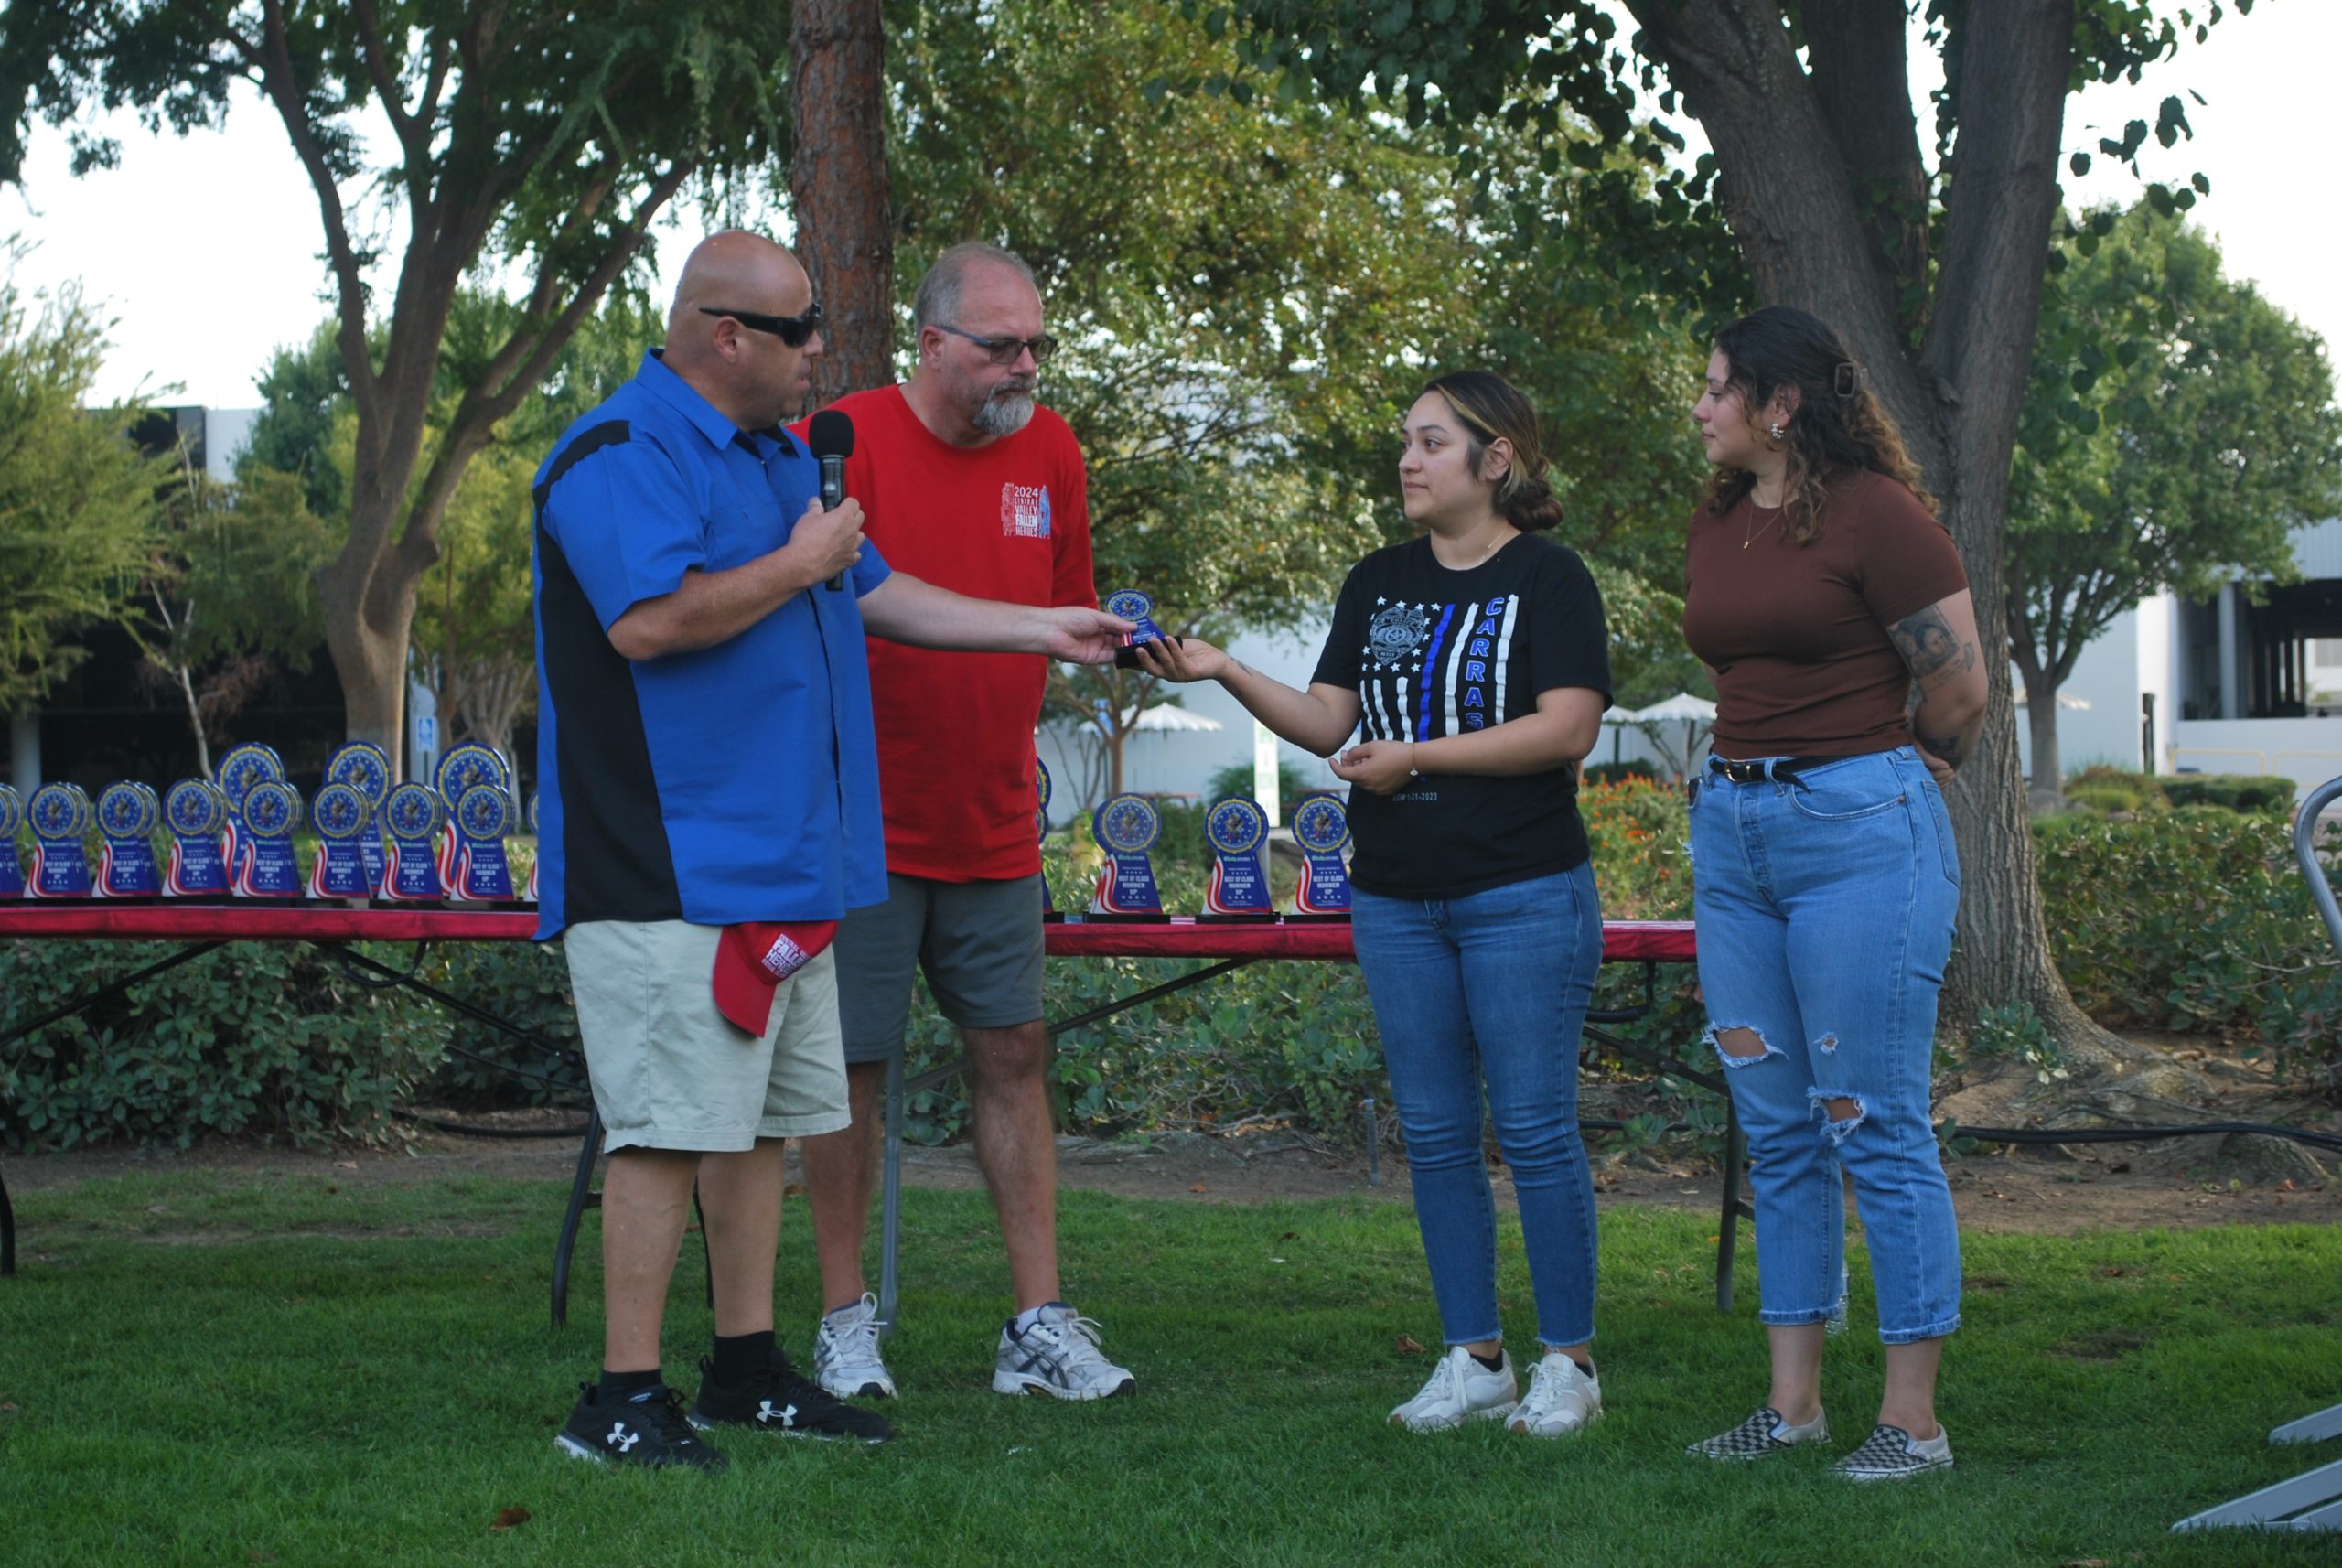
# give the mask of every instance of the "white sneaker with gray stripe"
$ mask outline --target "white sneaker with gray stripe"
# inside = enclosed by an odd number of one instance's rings
[[[1099,1345],[1100,1324],[1080,1316],[1072,1306],[1059,1301],[1043,1305],[1021,1331],[1015,1317],[1004,1324],[998,1344],[992,1386],[996,1393],[1019,1395],[1037,1391],[1063,1400],[1088,1401],[1134,1392],[1133,1374],[1106,1359]]]
[[[1826,1442],[1829,1435],[1825,1415],[1818,1413],[1811,1422],[1796,1426],[1786,1422],[1776,1409],[1763,1406],[1733,1429],[1689,1445],[1686,1452],[1692,1455],[1721,1460],[1750,1460],[1767,1457],[1799,1445]]]
[[[880,1354],[880,1336],[876,1297],[865,1292],[857,1302],[824,1315],[817,1330],[813,1364],[816,1382],[827,1391],[841,1399],[894,1397],[897,1391]]]

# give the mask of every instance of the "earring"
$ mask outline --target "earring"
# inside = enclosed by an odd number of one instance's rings
[[[1784,442],[1786,428],[1783,424],[1777,422],[1767,427],[1767,437],[1771,444],[1778,447]]]

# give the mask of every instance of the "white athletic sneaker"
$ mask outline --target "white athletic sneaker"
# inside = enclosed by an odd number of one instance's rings
[[[1488,1371],[1461,1345],[1447,1348],[1421,1390],[1411,1399],[1391,1411],[1390,1422],[1415,1432],[1440,1431],[1458,1426],[1467,1419],[1499,1419],[1510,1412],[1517,1404],[1517,1380],[1509,1355],[1500,1353],[1501,1364],[1497,1371]]]
[[[1099,1346],[1100,1324],[1080,1316],[1072,1306],[1060,1302],[1044,1305],[1032,1323],[1020,1332],[1014,1317],[1004,1325],[997,1348],[992,1387],[995,1392],[1018,1395],[1037,1391],[1065,1400],[1086,1401],[1134,1392],[1134,1379],[1130,1371],[1107,1360]]]
[[[1583,1371],[1573,1359],[1560,1350],[1549,1350],[1533,1369],[1528,1395],[1515,1409],[1507,1423],[1509,1432],[1540,1437],[1559,1437],[1580,1432],[1602,1415],[1602,1402],[1598,1377]]]
[[[819,1323],[814,1351],[815,1381],[824,1390],[841,1399],[894,1397],[897,1391],[882,1359],[876,1297],[866,1292],[858,1302],[825,1315]]]

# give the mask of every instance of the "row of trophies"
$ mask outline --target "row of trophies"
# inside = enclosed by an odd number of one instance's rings
[[[1103,854],[1087,918],[1162,919],[1165,915],[1148,853],[1161,835],[1161,818],[1155,802],[1143,796],[1124,792],[1106,799],[1091,814],[1090,832]],[[1205,918],[1275,918],[1264,858],[1269,832],[1268,814],[1257,801],[1233,795],[1212,802],[1206,816],[1206,835],[1215,856],[1206,892]],[[1292,832],[1304,858],[1289,918],[1347,918],[1352,907],[1342,852],[1350,839],[1343,801],[1332,792],[1305,796],[1295,807]],[[1048,773],[1044,766],[1038,771],[1041,832],[1047,832]]]
[[[511,765],[488,746],[459,745],[441,758],[432,787],[411,781],[393,786],[388,756],[372,743],[352,742],[333,754],[316,799],[305,810],[319,844],[305,881],[293,838],[304,826],[305,804],[273,748],[255,743],[236,746],[220,757],[216,781],[183,779],[160,797],[143,782],[107,785],[93,804],[80,786],[43,784],[26,803],[0,785],[0,898],[252,898],[434,902],[450,898],[504,902],[536,899],[535,868],[517,895],[504,845],[522,816],[515,807]],[[19,826],[28,826],[35,841],[30,868],[19,865],[15,845]],[[93,826],[102,844],[93,871],[87,843]],[[167,832],[167,859],[157,860],[157,828]],[[532,795],[525,818],[529,832],[536,832],[536,803]]]
[[[48,783],[21,806],[14,790],[0,785],[0,898],[299,898],[328,900],[536,902],[535,865],[516,895],[505,841],[516,825],[510,764],[489,746],[459,745],[441,758],[433,784],[392,783],[388,757],[372,743],[354,742],[335,752],[307,817],[319,843],[305,880],[293,838],[304,826],[304,802],[273,748],[255,743],[237,746],[221,757],[217,780],[182,779],[160,798],[144,783],[112,783],[92,802],[78,785]],[[1111,797],[1092,812],[1091,832],[1103,854],[1089,917],[1160,919],[1165,915],[1148,853],[1162,831],[1155,802],[1128,792]],[[1273,918],[1265,854],[1269,823],[1264,809],[1247,797],[1214,801],[1206,821],[1214,859],[1205,901],[1209,918]],[[1313,794],[1297,804],[1293,832],[1304,856],[1294,916],[1347,917],[1351,904],[1341,853],[1349,839],[1343,802],[1334,794]],[[29,871],[18,865],[15,842],[20,825],[29,825],[36,844]],[[1037,831],[1048,832],[1049,773],[1039,766]],[[93,825],[102,844],[93,871],[87,843]],[[167,859],[156,855],[156,829],[167,829]],[[538,830],[535,795],[524,813],[528,832]]]

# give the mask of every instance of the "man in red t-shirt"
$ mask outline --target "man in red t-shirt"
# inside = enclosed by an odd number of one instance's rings
[[[999,1336],[993,1388],[1089,1400],[1131,1391],[1132,1375],[1101,1355],[1094,1325],[1058,1298],[1054,1133],[1045,1082],[1048,1041],[1042,1015],[1043,908],[1034,741],[1047,676],[1046,660],[1032,655],[941,653],[872,639],[869,649],[889,878],[888,903],[850,913],[835,941],[853,1125],[801,1144],[827,1309],[816,1339],[815,1377],[838,1394],[893,1395],[860,1262],[881,1134],[876,1106],[890,1058],[903,1047],[915,967],[966,1042],[976,1151],[1004,1233],[1015,1309]],[[946,251],[922,280],[914,306],[918,362],[908,382],[840,399],[856,431],[844,488],[864,508],[865,535],[896,568],[968,596],[1041,606],[1095,603],[1083,458],[1066,422],[1033,401],[1040,365],[1053,349],[1031,269],[1004,249],[971,242]]]

